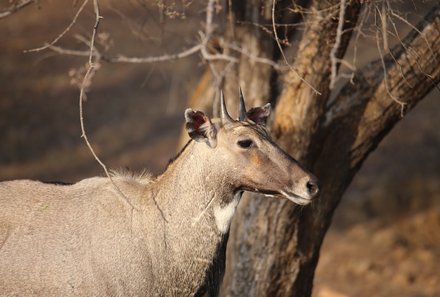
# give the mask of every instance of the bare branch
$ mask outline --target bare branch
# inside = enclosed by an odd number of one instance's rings
[[[359,21],[359,25],[354,29],[357,31],[354,39],[353,54],[352,64],[354,68],[354,71],[356,70],[357,60],[358,45],[360,34],[361,36],[363,27],[368,15],[368,10],[366,9],[362,9],[360,13]],[[350,82],[353,82],[354,73],[351,75]]]
[[[207,6],[206,18],[205,31],[206,37],[208,37],[209,38],[213,32],[213,20],[214,4],[215,0],[209,0]]]
[[[5,18],[18,11],[25,7],[34,2],[36,2],[36,0],[23,0],[16,3],[13,4],[13,5],[6,9],[2,11],[0,11],[0,19]]]
[[[395,55],[391,52],[389,54],[393,60],[395,64],[398,67],[402,77],[407,85],[412,88],[413,87],[409,82],[407,79],[405,73],[404,75],[402,64],[396,59]]]
[[[118,57],[112,57],[108,58],[102,57],[107,61],[112,62],[135,63],[155,63],[175,60],[187,57],[192,55],[200,51],[201,47],[200,43],[197,45],[192,47],[179,53],[159,56],[153,57],[128,57],[121,55],[116,56]]]
[[[341,0],[340,5],[339,17],[338,22],[337,30],[334,44],[332,49],[330,53],[331,65],[331,76],[329,85],[330,91],[334,88],[336,81],[338,69],[338,60],[336,56],[337,52],[339,48],[343,31],[344,22],[345,8],[346,7],[345,0]]]
[[[77,50],[67,49],[52,45],[52,46],[47,47],[51,50],[59,54],[66,55],[78,56],[87,57],[91,54],[90,53],[89,51],[81,51]],[[92,54],[94,54],[93,52]]]
[[[95,39],[98,28],[100,21],[103,17],[100,15],[99,11],[98,0],[94,0],[93,2],[95,14],[96,14],[96,19],[95,24],[93,28],[92,35],[90,43],[90,49],[89,64],[92,65],[93,65],[93,56]]]
[[[390,92],[389,87],[389,85],[387,75],[387,68],[384,60],[384,56],[381,50],[380,44],[379,31],[377,31],[376,38],[376,43],[381,63],[382,63],[384,84],[387,92],[391,99],[397,103],[400,104],[401,108],[401,117],[405,116],[404,115],[405,103],[400,100]]]
[[[326,126],[337,123],[340,118],[352,116],[357,105],[363,104],[372,96],[371,92],[379,92],[373,99],[380,102],[375,104],[379,106],[390,106],[390,110],[398,109],[387,99],[391,92],[394,98],[398,97],[400,107],[398,113],[401,119],[402,113],[402,102],[406,105],[405,112],[423,98],[420,92],[435,88],[440,80],[439,70],[440,34],[440,6],[437,6],[426,16],[417,27],[413,30],[399,43],[385,56],[381,51],[379,36],[377,40],[377,46],[381,54],[380,58],[354,73],[358,85],[346,84],[338,96],[338,103],[328,109],[327,114]],[[377,72],[386,69],[386,76],[378,77]],[[432,52],[437,53],[434,57],[430,57],[430,48],[435,50]],[[410,54],[409,47],[414,53]],[[429,47],[425,46],[428,40]]]
[[[24,51],[25,53],[30,52],[36,52],[49,48],[60,40],[72,27],[76,22],[76,21],[81,13],[88,2],[90,0],[85,0],[80,7],[72,20],[66,28],[51,42],[41,47],[27,50]]]
[[[433,58],[434,57],[435,59],[435,55],[433,51],[431,46],[426,37],[424,37],[422,33],[417,27],[412,24],[407,20],[396,13],[392,10],[391,11],[392,16],[396,17],[397,18],[406,24],[412,29],[414,30],[421,35],[423,39],[428,47]]]
[[[108,6],[110,6],[108,8],[120,17],[122,22],[126,24],[127,24],[128,27],[132,35],[137,37],[141,40],[148,42],[151,42],[152,40],[156,40],[157,42],[158,38],[156,37],[150,36],[144,32],[143,31],[142,26],[141,24],[139,28],[136,28],[136,25],[132,18],[126,15],[120,10],[114,7],[112,2],[111,4],[111,1]],[[141,3],[138,3],[145,8],[147,7]],[[146,9],[148,14],[149,13],[148,9]]]
[[[386,3],[384,2],[382,2],[381,11],[378,10],[379,15],[380,15],[382,27],[383,45],[383,47],[384,51],[388,50],[389,46],[388,39],[388,28],[387,30],[388,24],[388,20],[387,15],[388,13],[386,7]]]
[[[119,55],[115,57],[111,57],[102,55],[95,49],[93,56],[100,56],[104,61],[112,63],[156,63],[176,60],[188,57],[201,51],[204,45],[201,44],[197,44],[189,49],[175,54],[169,54],[160,56],[144,57],[128,57],[123,55]],[[89,51],[82,51],[62,48],[57,46],[49,46],[48,48],[60,54],[78,56],[89,56]],[[221,54],[210,54],[206,51],[203,55],[204,60],[222,60],[237,63],[238,59],[227,55]]]
[[[200,51],[203,57],[208,63],[210,69],[214,77],[215,87],[216,92],[217,94],[223,81],[223,77],[216,68],[211,62],[213,60],[207,49],[207,46],[210,39],[213,31],[213,27],[212,23],[213,19],[214,5],[215,0],[209,0],[206,7],[206,14],[205,33],[199,32],[201,39],[201,46]],[[214,97],[217,98],[218,94]]]
[[[225,61],[231,63],[237,63],[240,61],[235,57],[223,54],[213,54],[208,51],[208,44],[214,31],[213,22],[213,17],[215,0],[210,0],[207,5],[205,31],[199,33],[201,39],[199,43],[181,52],[173,54],[167,54],[159,56],[139,57],[129,57],[124,55],[108,56],[101,54],[97,48],[93,46],[83,37],[74,36],[89,47],[93,47],[93,50],[84,51],[65,48],[55,45],[62,37],[66,35],[75,23],[89,0],[85,0],[80,7],[72,20],[65,30],[52,41],[41,47],[24,51],[27,52],[37,52],[45,49],[49,49],[59,54],[68,55],[89,57],[90,61],[90,55],[96,59],[112,63],[157,63],[185,58],[200,52],[203,59],[208,62],[215,61]],[[234,50],[246,55],[251,59],[259,63],[269,64],[278,70],[282,70],[279,65],[270,60],[252,55],[238,47],[234,46]],[[213,65],[209,65],[215,75],[221,73],[214,70]],[[94,44],[95,37],[90,38]],[[92,33],[96,34],[96,30]]]
[[[415,61],[416,65],[420,72],[424,73],[427,78],[432,79],[430,74],[427,73],[423,71],[422,67],[419,62],[422,58],[417,52],[412,49],[410,45],[408,45],[403,41],[402,40],[399,34],[395,24],[391,18],[391,22],[394,28],[395,33],[401,45],[405,50],[407,52],[408,56],[415,56]],[[428,42],[427,46],[430,51],[430,55],[433,59],[437,59],[433,52],[431,46]],[[415,27],[415,29],[413,29],[417,34],[421,34],[420,30]],[[422,35],[420,35],[426,43],[427,41],[426,37]],[[405,79],[406,83],[407,81],[406,77],[402,77]],[[401,65],[399,62],[399,66],[401,69]],[[438,86],[435,87],[440,90]]]
[[[201,50],[202,46],[203,45],[199,44],[189,49],[176,54],[171,54],[153,57],[127,57],[123,55],[119,55],[115,57],[107,57],[103,56],[102,59],[109,62],[136,63],[154,63],[174,60],[187,57],[196,53]],[[81,56],[89,56],[89,53],[92,53],[92,56],[101,56],[95,47],[93,51],[81,51],[63,48],[55,45],[72,27],[76,22],[79,16],[88,2],[90,0],[85,0],[80,7],[72,20],[68,26],[52,41],[48,43],[41,47],[28,50],[24,52],[37,52],[46,49],[50,49],[60,54],[68,55]],[[228,59],[228,57],[210,55],[206,55],[206,59]],[[91,39],[94,44],[95,39],[94,35]],[[92,34],[96,34],[96,30],[94,30]],[[95,2],[94,3],[94,7],[96,7]],[[212,15],[210,19],[212,21]]]
[[[273,0],[272,9],[272,27],[276,42],[282,56],[285,62],[291,71],[303,82],[313,90],[316,94],[321,95],[321,93],[309,83],[301,76],[299,74],[296,68],[289,63],[287,59],[280,43],[276,29],[275,20],[275,14],[276,0]]]
[[[240,47],[233,44],[225,44],[225,46],[246,56],[250,59],[258,63],[265,64],[272,66],[275,70],[280,71],[284,70],[285,68],[280,65],[272,60],[270,59],[256,56],[250,52]]]
[[[98,162],[113,185],[118,193],[123,198],[126,203],[130,205],[132,212],[135,207],[133,205],[123,193],[113,180],[106,166],[100,159],[95,152],[93,148],[88,139],[87,134],[85,129],[83,111],[83,103],[86,96],[85,93],[86,86],[90,83],[91,78],[94,76],[96,69],[96,64],[100,61],[96,62],[92,59],[95,57],[100,58],[94,52],[94,43],[96,35],[100,20],[102,17],[99,12],[99,8],[97,0],[93,0],[94,7],[94,11],[96,16],[96,20],[93,29],[92,36],[90,42],[90,46],[88,64],[88,68],[84,76],[80,90],[79,103],[80,119],[80,123],[82,135],[81,135],[96,161]]]
[[[102,55],[101,54],[99,50],[89,41],[91,40],[86,39],[84,36],[76,34],[74,37],[78,40],[86,45],[90,48],[91,47],[93,48],[93,52],[92,52],[95,57],[96,60],[100,60]],[[90,50],[89,51],[90,53]]]
[[[179,53],[159,56],[147,57],[127,57],[123,55],[119,55],[115,57],[109,57],[104,55],[100,55],[103,61],[114,63],[156,63],[160,62],[171,61],[183,58],[190,56],[200,51],[201,45],[199,44],[189,49]],[[91,53],[88,51],[82,51],[62,48],[57,46],[52,45],[48,48],[60,54],[67,55],[79,56],[83,56],[88,57]],[[96,56],[98,53],[94,51],[91,55]]]
[[[352,71],[355,71],[356,69],[355,65],[343,59],[340,59],[336,58],[336,62],[337,62],[343,65]]]

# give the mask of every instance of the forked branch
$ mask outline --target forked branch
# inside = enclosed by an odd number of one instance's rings
[[[401,116],[402,104],[413,106],[421,99],[418,90],[424,87],[429,90],[435,87],[439,81],[440,57],[440,5],[438,5],[403,39],[399,39],[400,43],[393,48],[388,54],[384,55],[374,62],[355,72],[354,80],[358,82],[362,81],[369,86],[362,92],[377,92],[374,98],[379,106],[389,106],[389,101],[394,102],[395,100],[389,100],[390,95],[400,100],[392,110],[398,109]],[[340,118],[354,113],[358,106],[374,95],[359,93],[359,86],[348,83],[342,89],[333,106],[327,111],[327,123],[339,121]],[[384,73],[379,77],[377,73]],[[352,98],[353,94],[356,94],[356,98]]]

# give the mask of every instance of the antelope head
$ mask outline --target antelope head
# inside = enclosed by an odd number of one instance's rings
[[[240,96],[239,115],[237,120],[232,119],[228,113],[222,92],[220,97],[221,111],[221,118],[212,120],[202,112],[189,109],[185,110],[186,128],[191,138],[198,142],[204,142],[214,153],[212,158],[220,162],[222,167],[226,167],[228,174],[228,181],[236,192],[243,190],[262,193],[268,195],[281,195],[298,204],[303,205],[309,204],[319,191],[318,181],[316,177],[306,170],[294,159],[273,142],[266,128],[266,123],[271,111],[270,103],[263,106],[246,110],[243,96],[240,89]]]

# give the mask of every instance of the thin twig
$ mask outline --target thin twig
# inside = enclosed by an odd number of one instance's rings
[[[222,59],[229,62],[222,72],[218,71],[214,64],[210,63],[215,59],[211,58],[214,56],[209,53],[207,49],[208,47],[208,43],[214,30],[213,26],[213,22],[214,6],[215,0],[209,0],[206,7],[205,32],[199,32],[201,39],[201,47],[200,51],[204,60],[208,62],[208,65],[214,78],[214,82],[215,98],[219,98],[218,93],[220,89],[224,79],[225,71],[229,69],[229,65],[231,65],[238,62],[238,59],[229,56],[223,55],[225,57],[229,57],[229,59]],[[216,100],[214,100],[213,111],[215,111],[215,104]]]
[[[207,49],[209,40],[210,40],[212,32],[213,32],[213,27],[212,23],[213,19],[214,5],[215,0],[209,0],[207,4],[206,13],[205,31],[203,32],[199,32],[199,35],[201,39],[201,46],[200,50],[202,55],[204,58],[209,56],[211,54],[209,54]]]
[[[44,46],[37,48],[27,50],[23,51],[26,53],[31,52],[36,52],[49,48],[59,41],[72,27],[76,22],[76,21],[81,13],[88,2],[90,0],[85,0],[79,8],[77,12],[72,20],[68,26],[51,42],[50,43],[46,43]]]
[[[283,67],[277,63],[272,60],[266,58],[260,57],[259,57],[240,47],[233,44],[226,44],[225,46],[242,54],[248,57],[249,57],[249,59],[254,61],[258,63],[265,64],[272,66],[275,70],[279,71],[283,71]]]
[[[354,73],[356,71],[358,46],[359,38],[362,33],[363,35],[362,29],[369,13],[369,9],[363,9],[361,13],[361,14],[358,27],[356,29],[356,35],[354,39],[353,54],[352,64],[354,68],[350,81],[352,83],[353,83]]]
[[[25,52],[40,51],[44,49],[49,49],[59,54],[89,57],[89,61],[93,57],[97,59],[112,63],[157,63],[176,60],[191,56],[200,52],[203,59],[208,62],[217,60],[224,61],[231,63],[238,63],[239,59],[229,55],[223,54],[211,54],[208,50],[208,44],[214,30],[213,25],[213,17],[215,0],[210,0],[207,5],[205,30],[200,35],[201,39],[199,43],[190,48],[178,53],[158,56],[142,57],[128,57],[124,55],[110,56],[102,55],[94,46],[92,51],[84,51],[65,48],[55,45],[71,28],[76,22],[80,14],[89,0],[85,0],[75,15],[71,22],[61,34],[50,43],[46,43],[43,47],[28,50]],[[234,46],[235,50],[240,52],[258,63],[262,63],[269,64],[279,71],[281,69],[279,65],[268,59],[257,57],[248,53],[243,49]],[[75,37],[90,47],[90,43],[83,38]],[[94,43],[96,38],[93,35],[90,40]],[[213,70],[214,75],[219,72],[217,71]],[[210,65],[210,68],[213,69],[214,65]],[[92,32],[96,35],[96,30]]]
[[[221,60],[230,62],[234,63],[238,63],[240,61],[236,58],[228,55],[222,54],[217,54],[213,55],[208,53],[209,52],[205,52],[202,57],[206,60],[210,61]]]
[[[141,28],[136,28],[137,24],[131,18],[127,16],[122,12],[114,7],[113,8],[113,3],[109,2],[108,9],[112,11],[118,15],[124,23],[128,26],[130,31],[133,35],[138,37],[141,41],[151,42],[149,41],[154,40],[158,41],[159,39],[160,38],[150,36],[144,32],[143,31],[143,25],[142,23],[139,27]],[[138,4],[142,5],[142,2]],[[145,16],[146,19],[149,16]],[[148,12],[149,12],[147,8],[146,10]]]
[[[387,13],[386,6],[385,2],[382,2],[382,6],[381,8],[382,12],[378,11],[379,14],[381,19],[382,29],[383,43],[383,47],[384,51],[387,51],[389,49],[388,36],[387,31],[388,33],[388,28],[387,30],[388,24]]]
[[[90,51],[91,53],[89,57],[89,64],[92,65],[93,65],[93,54],[95,39],[98,28],[100,21],[101,17],[102,18],[104,17],[100,16],[98,2],[99,1],[95,0],[93,2],[94,9],[96,16],[96,18],[92,33],[92,35],[90,43]]]
[[[432,56],[435,59],[436,56],[433,51],[431,46],[426,38],[420,30],[415,26],[409,22],[409,21],[397,14],[392,10],[391,11],[392,16],[396,17],[397,18],[406,24],[415,31],[420,34],[420,35],[427,45],[428,49],[429,49]]]
[[[114,63],[156,63],[176,60],[188,57],[201,51],[203,47],[203,44],[197,44],[189,49],[175,54],[169,54],[160,56],[146,57],[130,57],[119,55],[114,57],[102,55],[97,51],[93,53],[93,56],[100,56],[101,59],[107,62]],[[52,45],[48,47],[50,49],[60,54],[70,55],[77,56],[89,56],[89,51],[84,51],[68,49]],[[222,60],[231,62],[238,63],[238,59],[234,57],[222,54],[209,54],[207,51],[202,55],[205,60],[213,61],[211,60]],[[258,59],[257,63],[258,62],[263,62]]]
[[[297,70],[294,66],[290,65],[280,43],[278,35],[276,30],[275,19],[275,14],[276,0],[273,0],[272,11],[272,27],[276,42],[282,56],[285,62],[289,68],[297,77],[314,91],[317,95],[321,95],[321,93],[302,77],[299,74]]]
[[[401,106],[401,116],[403,119],[404,114],[404,110],[406,103],[403,102],[393,95],[389,89],[388,84],[387,74],[387,70],[383,55],[380,44],[379,31],[377,31],[376,34],[376,43],[380,58],[382,64],[384,79],[384,84],[387,92],[391,99],[397,103]]]
[[[346,60],[337,58],[336,61],[341,64],[348,68],[349,70],[353,71],[357,70],[356,69],[355,65],[354,65],[347,61]]]
[[[135,63],[155,63],[175,60],[187,57],[199,52],[201,48],[201,44],[197,44],[197,45],[190,48],[179,53],[173,54],[169,54],[160,56],[152,57],[128,57],[121,55],[114,57],[108,57],[110,58],[103,57],[104,60],[111,62]]]
[[[402,77],[407,85],[412,88],[411,84],[409,82],[403,72],[402,66],[395,57],[392,51],[389,51],[390,55],[395,62],[398,66]],[[399,34],[395,23],[392,18],[390,18],[390,22],[395,32],[395,34],[397,38],[402,46],[408,53],[409,54],[408,50],[402,40]]]
[[[336,34],[335,41],[330,53],[331,67],[331,74],[329,87],[331,91],[335,86],[337,77],[338,67],[338,60],[336,55],[340,45],[341,39],[343,33],[343,29],[345,14],[345,0],[341,0],[340,3],[340,7],[338,23]]]
[[[67,49],[52,45],[52,46],[47,47],[51,50],[59,54],[66,55],[78,56],[87,57],[90,55],[90,52],[87,50],[82,51],[78,50]],[[92,53],[93,55],[95,54],[93,53]]]
[[[393,27],[395,34],[400,43],[407,53],[409,57],[409,55],[411,55],[415,56],[415,62],[420,72],[424,74],[428,79],[432,79],[430,75],[423,70],[421,65],[420,65],[419,61],[421,58],[417,52],[412,49],[409,45],[407,46],[401,38],[396,25],[392,18],[390,18],[391,23]],[[429,43],[428,44],[426,38],[421,31],[414,26],[408,22],[408,23],[414,31],[418,33],[425,42],[427,45],[433,58],[435,59],[435,56],[433,54],[432,49]],[[390,5],[387,0],[388,7],[391,12],[392,15],[396,15],[395,14],[392,10]],[[402,73],[402,77],[409,86],[409,83],[404,75]],[[398,64],[400,68],[401,68],[401,64]],[[437,85],[436,87],[438,89],[439,89]]]
[[[205,28],[205,32],[207,37],[210,37],[213,32],[213,22],[214,4],[215,0],[209,0],[208,5],[207,3],[206,21]]]
[[[86,45],[90,48],[91,47],[93,47],[93,56],[94,56],[96,60],[100,60],[102,55],[101,54],[99,50],[95,46],[90,43],[90,40],[87,39],[81,35],[77,35],[77,33],[74,37],[78,40]]]
[[[403,68],[401,64],[396,58],[392,52],[391,50],[389,53],[389,54],[395,63],[398,67],[401,74],[401,76],[407,85],[411,88],[415,87],[411,85],[407,79],[403,71]]]
[[[96,35],[100,20],[102,17],[99,12],[99,8],[97,0],[93,1],[96,20],[93,29],[92,36],[90,42],[90,47],[88,63],[88,67],[83,79],[80,90],[79,102],[80,122],[82,137],[93,156],[103,169],[106,175],[117,191],[131,207],[131,212],[135,208],[133,205],[123,193],[113,180],[106,166],[100,159],[95,152],[93,148],[88,139],[87,134],[85,129],[83,111],[83,104],[85,97],[85,89],[88,84],[90,77],[94,72],[96,70],[96,66],[93,57],[97,57],[94,54],[94,43]]]
[[[12,5],[8,8],[0,12],[0,19],[5,18],[10,15],[25,7],[34,2],[37,2],[34,0],[24,0]]]
[[[170,61],[183,58],[190,56],[196,53],[200,50],[201,45],[199,44],[189,49],[179,53],[152,57],[128,57],[121,55],[115,57],[111,57],[103,55],[99,56],[103,59],[102,60],[113,63],[156,63],[161,62]],[[89,57],[90,53],[88,50],[84,51],[68,49],[52,45],[48,48],[60,54],[78,56],[82,56]],[[93,52],[93,56],[97,56],[97,52]]]

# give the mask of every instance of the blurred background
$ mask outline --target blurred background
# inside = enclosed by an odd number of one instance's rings
[[[332,226],[325,240],[315,277],[314,296],[440,296],[440,91],[435,90],[395,127],[368,159],[348,190],[335,214]],[[57,37],[71,22],[82,2],[49,0],[39,2],[0,20],[0,135],[0,181],[23,178],[50,181],[75,182],[86,177],[104,174],[81,138],[78,103],[79,91],[76,84],[84,73],[87,58],[61,55],[49,50],[27,53],[23,51],[41,46]],[[84,106],[85,125],[89,139],[98,155],[110,169],[127,168],[136,171],[147,169],[155,174],[160,174],[177,151],[183,120],[183,112],[206,67],[197,54],[187,58],[165,63],[147,64],[102,63],[94,78]],[[102,1],[98,41],[108,55],[149,56],[175,53],[195,45],[205,14],[203,3],[188,1],[177,1],[165,6],[162,2],[129,1],[122,3],[115,1]],[[56,45],[82,50],[87,48],[78,36],[90,36],[95,17],[90,4],[79,17],[66,37],[61,39]],[[370,59],[375,42],[364,39],[358,49],[360,64]],[[424,15],[423,4],[415,8],[402,5],[402,10],[411,10],[409,17]],[[8,7],[11,1],[1,0],[0,8]],[[401,26],[402,33],[410,30]]]

